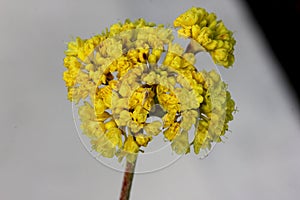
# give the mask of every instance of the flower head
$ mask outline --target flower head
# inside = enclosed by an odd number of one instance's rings
[[[196,60],[196,53],[201,52],[194,47],[196,43],[211,55],[214,62],[225,67],[231,66],[234,61],[233,53],[235,41],[232,34],[214,14],[206,12],[203,8],[197,8],[193,7],[174,20],[174,26],[179,28],[178,32],[190,40],[190,44],[186,49],[180,44],[174,41],[174,30],[149,22],[141,18],[134,21],[128,19],[123,23],[117,23],[112,25],[101,34],[85,39],[77,38],[73,41],[69,42],[65,54],[64,64],[66,71],[62,74],[68,91],[68,99],[77,105],[80,119],[82,132],[90,139],[92,149],[105,157],[116,157],[121,161],[124,157],[130,162],[134,161],[138,152],[143,152],[157,135],[162,134],[177,154],[183,154],[190,153],[191,147],[197,155],[203,149],[209,149],[213,143],[222,141],[222,137],[228,129],[229,122],[233,120],[233,113],[235,109],[235,103],[227,88],[227,84],[222,81],[220,75],[214,70],[208,71],[200,70],[195,66]],[[159,117],[161,120],[149,120],[151,116]],[[194,134],[189,134],[192,130]]]

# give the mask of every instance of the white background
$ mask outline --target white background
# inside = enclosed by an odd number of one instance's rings
[[[0,111],[0,199],[7,200],[72,200],[114,200],[118,198],[122,180],[122,174],[103,165],[97,161],[86,151],[77,134],[73,119],[71,103],[66,99],[67,92],[62,79],[64,51],[70,38],[78,36],[86,38],[100,32],[110,25],[126,18],[134,19],[142,17],[149,21],[166,24],[172,23],[173,19],[192,6],[198,6],[216,14],[234,34],[237,41],[235,50],[236,60],[234,67],[222,73],[237,104],[239,112],[235,114],[235,120],[230,123],[231,133],[227,134],[228,138],[224,143],[219,143],[205,160],[199,160],[193,154],[183,157],[169,167],[153,173],[135,175],[131,196],[132,200],[174,199],[238,200],[242,199],[277,200],[287,199],[298,200],[300,196],[300,157],[300,139],[299,108],[295,101],[275,58],[248,10],[241,0],[115,0],[105,1],[99,0],[85,1],[57,0],[45,1],[30,0],[24,1],[0,0]]]

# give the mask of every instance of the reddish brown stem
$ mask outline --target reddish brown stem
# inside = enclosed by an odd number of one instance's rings
[[[185,53],[192,53],[196,55],[198,52],[206,51],[205,50],[199,43],[194,40],[191,40],[185,51]]]
[[[122,187],[120,195],[120,200],[129,200],[131,188],[133,180],[135,167],[136,162],[136,158],[135,161],[132,163],[131,163],[127,161],[126,164],[125,172],[124,173]]]

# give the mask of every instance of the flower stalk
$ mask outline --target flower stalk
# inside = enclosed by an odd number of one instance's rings
[[[124,173],[122,186],[120,194],[120,200],[129,200],[130,196],[131,189],[134,176],[135,167],[136,163],[136,159],[132,162],[130,162],[126,161],[126,167]]]

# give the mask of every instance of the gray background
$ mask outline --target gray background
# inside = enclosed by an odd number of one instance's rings
[[[206,159],[200,160],[192,154],[181,158],[169,167],[153,173],[135,175],[131,196],[132,200],[145,199],[182,199],[237,200],[241,199],[280,200],[284,199],[295,200],[300,198],[300,161],[299,157],[300,147],[300,129],[298,107],[275,58],[248,10],[240,0],[138,0],[82,1],[60,0],[44,1],[30,0],[24,1],[0,0],[0,64],[1,68],[0,79],[0,125],[1,130],[0,145],[0,199],[11,200],[65,199],[80,200],[118,199],[123,174],[103,165],[92,157],[85,149],[77,134],[73,119],[71,103],[66,99],[66,89],[62,80],[64,51],[69,40],[77,36],[86,38],[100,32],[111,24],[126,18],[136,19],[143,16],[146,20],[167,24],[184,11],[192,6],[199,6],[217,14],[234,33],[236,40],[236,63],[231,70],[221,72],[228,84],[239,110],[230,126],[231,131],[224,143],[218,144]]]

